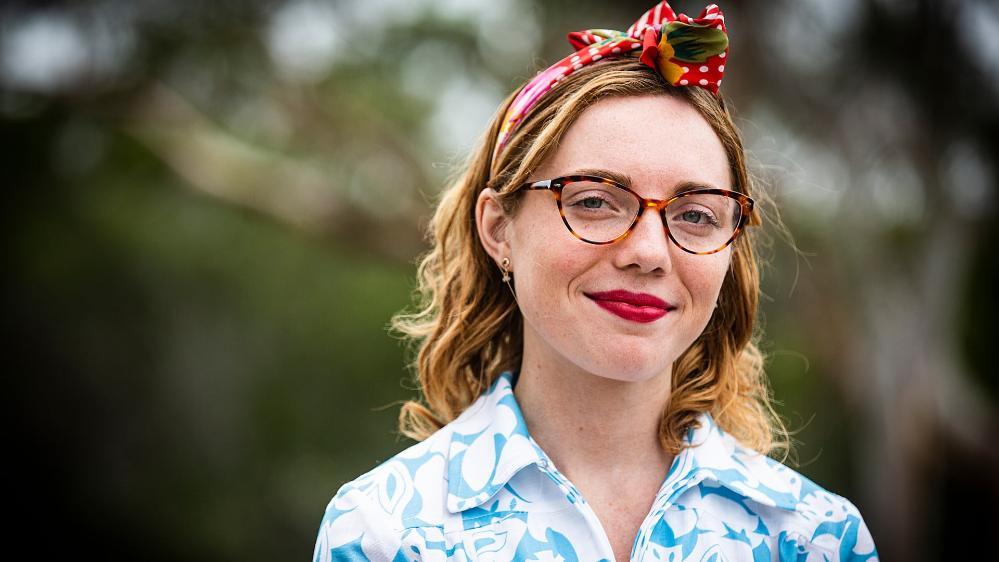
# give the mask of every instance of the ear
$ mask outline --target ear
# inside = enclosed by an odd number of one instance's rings
[[[485,250],[498,265],[505,258],[511,257],[510,244],[508,237],[508,229],[510,222],[496,198],[497,192],[489,187],[480,192],[476,204],[476,225],[481,242]]]

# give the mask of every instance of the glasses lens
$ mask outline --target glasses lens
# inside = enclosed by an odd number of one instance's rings
[[[588,241],[601,243],[610,241],[625,233],[631,225],[638,213],[640,202],[633,194],[616,187],[597,182],[582,181],[565,184],[562,191],[562,207],[565,218],[571,229],[580,237]]]
[[[562,191],[562,207],[565,218],[573,232],[585,240],[600,243],[608,242],[622,236],[633,223],[639,211],[640,200],[628,191],[609,185],[597,182],[580,181],[566,184]],[[730,241],[741,220],[742,207],[735,198],[717,194],[694,193],[681,196],[670,204],[665,211],[668,228],[673,237],[680,246],[692,252],[710,252],[719,249]]]
[[[741,206],[736,199],[723,195],[697,193],[683,196],[673,201],[665,210],[668,228],[679,245],[688,250],[695,252],[707,252],[719,249],[731,239],[741,220]]]

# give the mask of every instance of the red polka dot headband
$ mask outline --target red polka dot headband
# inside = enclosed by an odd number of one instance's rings
[[[723,76],[728,49],[728,40],[722,12],[716,4],[708,5],[697,18],[675,13],[666,1],[662,1],[646,12],[624,32],[602,29],[593,29],[568,33],[568,39],[576,51],[537,75],[520,91],[507,110],[495,146],[493,157],[494,163],[510,137],[527,114],[547,92],[567,76],[587,65],[605,58],[620,57],[640,50],[640,61],[656,70],[672,85],[702,87],[717,95]]]

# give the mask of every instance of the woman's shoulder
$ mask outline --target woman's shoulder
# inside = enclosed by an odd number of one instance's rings
[[[509,415],[501,415],[500,407],[511,395],[509,373],[504,373],[478,398],[456,418],[426,439],[409,447],[341,487],[330,501],[323,520],[321,533],[352,534],[376,522],[380,529],[399,531],[414,528],[442,527],[448,518],[449,493],[452,512],[457,506],[454,491],[449,488],[449,471],[457,470],[454,482],[461,482],[464,473],[461,463],[452,462],[456,453],[463,458],[459,451],[467,449],[470,441],[485,443],[507,428]],[[475,455],[474,461],[484,460]]]
[[[831,508],[838,512],[859,515],[859,510],[848,499],[829,490],[814,481],[804,474],[782,462],[736,443],[733,456],[737,463],[745,467],[745,479],[741,482],[746,488],[761,492],[755,496],[764,498],[760,502],[793,511],[805,519],[831,516],[830,509],[818,509],[822,507]]]
[[[409,447],[340,487],[329,502],[321,522],[314,555],[314,561],[348,559],[357,554],[367,557],[358,559],[393,558],[400,548],[405,530],[411,528],[432,529],[440,526],[444,516],[445,482],[444,475],[449,430],[446,426],[430,437]]]
[[[744,446],[727,433],[719,430],[714,438],[705,443],[709,449],[697,455],[703,479],[699,485],[698,507],[726,518],[733,513],[753,512],[762,524],[758,530],[765,530],[767,535],[778,535],[781,541],[792,541],[797,544],[812,544],[821,550],[834,552],[875,553],[873,541],[859,509],[848,499],[821,486],[800,472],[770,457]]]
[[[327,508],[327,519],[335,519],[348,510],[361,509],[367,511],[367,517],[377,517],[385,525],[400,529],[417,524],[425,525],[432,524],[424,519],[443,508],[447,448],[449,443],[450,426],[445,426],[423,441],[414,444],[379,464],[367,472],[342,485],[333,497]]]

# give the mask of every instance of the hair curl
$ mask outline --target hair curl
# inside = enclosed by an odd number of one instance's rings
[[[401,434],[421,441],[461,414],[502,371],[519,369],[523,351],[523,324],[516,302],[503,285],[498,268],[482,246],[476,227],[475,210],[478,194],[488,186],[499,192],[498,199],[508,216],[515,216],[520,194],[517,188],[553,151],[563,134],[585,109],[600,99],[613,96],[667,95],[685,100],[706,119],[723,144],[737,190],[768,202],[766,195],[758,192],[748,170],[742,141],[722,98],[696,87],[675,87],[633,57],[604,60],[573,73],[542,98],[511,137],[505,150],[492,162],[494,144],[506,109],[516,95],[515,91],[501,105],[458,178],[443,191],[427,230],[432,248],[420,259],[417,272],[418,311],[395,314],[391,325],[418,348],[411,365],[424,400],[403,403],[398,421]],[[675,455],[683,448],[683,437],[701,412],[709,412],[721,427],[745,445],[764,454],[790,450],[788,433],[773,407],[758,341],[756,320],[760,288],[759,268],[754,253],[756,228],[747,228],[734,244],[731,264],[721,289],[718,305],[701,336],[673,363],[671,400],[664,405],[659,436],[664,450]],[[747,226],[758,227],[763,223],[759,211],[754,211]]]

